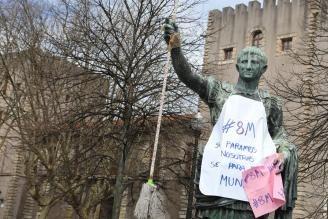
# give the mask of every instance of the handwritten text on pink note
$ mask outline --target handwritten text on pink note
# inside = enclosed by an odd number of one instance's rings
[[[265,158],[263,164],[246,170],[242,174],[243,182],[243,186],[247,197],[252,208],[254,214],[256,218],[274,211],[280,207],[285,204],[285,198],[283,185],[282,181],[281,174],[276,175],[276,169],[277,167],[273,166],[273,162],[277,157],[277,153]]]

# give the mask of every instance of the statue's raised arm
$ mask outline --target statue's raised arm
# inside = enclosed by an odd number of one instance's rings
[[[180,35],[178,30],[178,26],[171,20],[167,18],[164,25],[164,38],[168,45],[170,49],[172,60],[172,64],[176,73],[181,81],[187,86],[199,95],[202,99],[206,100],[207,94],[208,96],[207,89],[207,79],[198,74],[192,72],[191,68],[184,55],[183,54],[181,47]]]

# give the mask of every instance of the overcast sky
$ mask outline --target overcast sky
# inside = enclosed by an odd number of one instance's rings
[[[206,22],[207,20],[208,13],[210,10],[217,9],[222,10],[222,8],[226,7],[230,7],[228,6],[235,8],[236,5],[239,4],[243,3],[246,5],[248,5],[249,0],[207,0],[207,1],[199,6],[199,11],[197,12],[200,12],[202,16],[202,20]],[[257,0],[262,3],[263,5],[263,0]]]
[[[206,18],[209,10],[217,9],[222,10],[222,8],[230,6],[234,8],[236,4],[245,3],[243,4],[248,5],[249,0],[208,0],[207,3],[205,3],[201,5],[202,9],[201,10],[203,14],[206,14]],[[259,0],[260,1],[262,5],[263,0]]]
[[[204,4],[207,10],[217,9],[221,10],[224,7],[230,6],[233,7],[237,4],[243,3],[247,5],[249,1],[247,0],[208,0],[208,2]],[[261,0],[259,0],[260,3],[264,2]]]

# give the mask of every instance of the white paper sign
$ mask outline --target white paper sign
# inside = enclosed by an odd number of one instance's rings
[[[222,111],[218,120],[212,131],[211,135],[205,147],[203,155],[199,188],[204,195],[225,197],[239,200],[248,201],[242,185],[242,171],[247,169],[260,163],[262,159],[276,152],[274,144],[268,132],[265,109],[262,102],[257,101],[237,95],[231,95],[224,105]]]

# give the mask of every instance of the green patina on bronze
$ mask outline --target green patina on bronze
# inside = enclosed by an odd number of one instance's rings
[[[231,84],[217,80],[212,77],[204,77],[198,74],[193,73],[189,65],[182,52],[180,47],[172,47],[171,54],[173,67],[181,81],[200,96],[203,101],[207,104],[210,110],[211,121],[214,126],[222,109],[224,103],[231,94],[237,94],[249,98],[263,102],[266,110],[267,120],[269,132],[277,148],[277,153],[284,153],[284,168],[282,173],[285,191],[286,200],[286,204],[275,212],[275,218],[280,219],[292,219],[292,211],[295,205],[297,193],[296,184],[297,186],[297,168],[298,162],[296,148],[293,144],[289,142],[282,124],[283,120],[282,108],[279,99],[265,91],[258,89],[260,77],[264,74],[267,68],[267,58],[263,52],[257,47],[248,47],[242,50],[238,55],[236,68],[239,74],[239,78],[235,86]],[[239,201],[215,196],[206,196],[201,193],[197,185],[196,194],[196,205],[197,213],[199,218],[222,219],[228,219],[253,218],[253,214],[248,202]],[[164,37],[169,44],[169,36],[177,32],[177,26],[167,21],[164,27]],[[196,183],[198,184],[202,157],[200,152],[197,165]],[[267,216],[261,217],[266,218]]]

